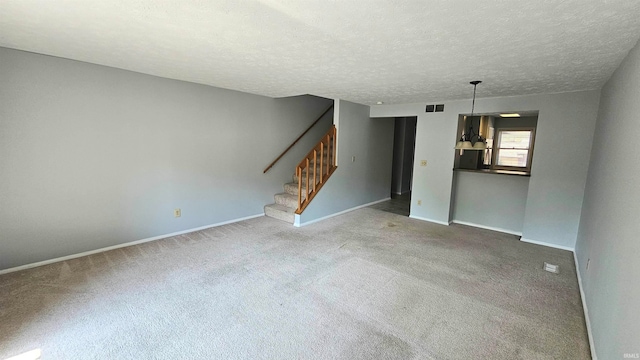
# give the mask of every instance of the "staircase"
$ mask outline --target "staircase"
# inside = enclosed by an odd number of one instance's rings
[[[275,203],[264,206],[265,215],[277,219],[293,224],[295,218],[295,214],[301,214],[305,208],[336,169],[335,162],[335,149],[334,145],[336,137],[336,127],[332,126],[316,145],[298,165],[292,177],[293,181],[283,185],[284,192],[274,195]]]
[[[277,219],[285,221],[292,224],[294,223],[295,215],[298,205],[298,177],[293,173],[293,182],[283,184],[284,192],[280,193],[274,195],[275,203],[267,205],[264,208],[265,215]],[[302,186],[306,188],[306,171],[302,178]],[[306,197],[303,190],[301,196],[304,201]]]

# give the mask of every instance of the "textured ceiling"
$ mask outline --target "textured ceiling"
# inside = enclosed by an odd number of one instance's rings
[[[253,0],[0,0],[0,46],[24,50],[274,97],[311,94],[369,104],[381,101],[388,103],[404,103],[434,100],[470,98],[472,88],[467,82],[477,79],[485,81],[478,88],[478,97],[486,97],[570,91],[600,88],[640,37],[640,0],[476,0],[403,1]]]

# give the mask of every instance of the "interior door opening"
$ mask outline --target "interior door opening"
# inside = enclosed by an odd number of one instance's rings
[[[410,212],[412,185],[417,118],[418,117],[401,117],[395,118],[393,151],[392,176],[390,194],[391,200],[386,202],[381,203],[376,206],[379,210],[391,212],[405,216],[409,216]]]

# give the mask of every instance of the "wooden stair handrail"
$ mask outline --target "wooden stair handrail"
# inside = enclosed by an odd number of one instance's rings
[[[329,130],[296,167],[295,172],[298,183],[298,202],[295,214],[301,214],[322,187],[337,168],[336,163],[336,154],[337,130],[334,124]],[[306,169],[305,184],[303,189],[303,171]],[[309,168],[313,163],[313,169]]]
[[[306,130],[283,151],[275,160],[264,169],[263,173],[265,173],[277,163],[295,144],[314,126],[335,106],[333,104],[327,108]]]

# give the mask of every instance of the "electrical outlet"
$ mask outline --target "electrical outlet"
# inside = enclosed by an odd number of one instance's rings
[[[421,200],[417,200],[417,205],[419,205],[419,207],[422,203],[422,201]]]
[[[181,210],[180,208],[176,208],[175,210],[174,208],[174,217],[181,217]]]
[[[427,161],[425,160],[421,160],[420,164],[421,166],[425,166],[427,165]]]

